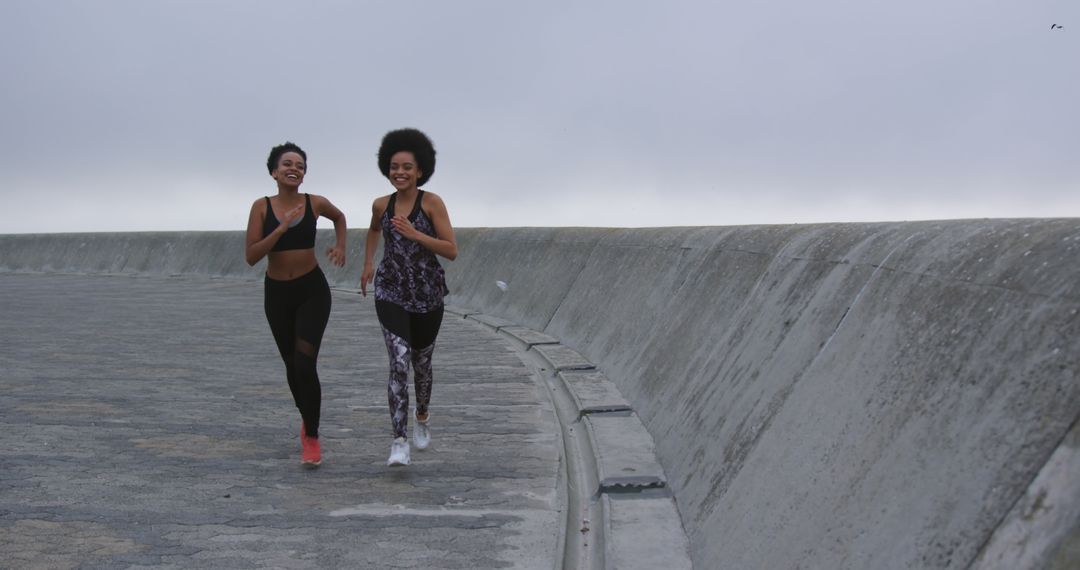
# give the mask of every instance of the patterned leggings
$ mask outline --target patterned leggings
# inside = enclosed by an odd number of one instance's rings
[[[376,301],[376,311],[380,322],[389,357],[390,371],[388,385],[388,401],[394,437],[407,437],[408,412],[409,408],[408,373],[411,364],[413,372],[416,395],[416,410],[419,415],[426,415],[429,406],[433,381],[432,370],[432,354],[443,316],[443,307],[427,313],[411,313],[392,303],[384,301]]]

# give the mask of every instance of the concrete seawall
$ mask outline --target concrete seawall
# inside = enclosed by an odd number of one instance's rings
[[[613,381],[647,427],[679,508],[696,568],[1070,568],[1080,560],[1080,219],[646,229],[503,228],[458,230],[461,257],[447,266],[453,303],[546,333],[587,357]],[[258,279],[262,268],[243,264],[241,232],[0,235],[0,271],[126,272]],[[326,270],[337,287],[357,288],[363,234],[352,232],[347,270]]]

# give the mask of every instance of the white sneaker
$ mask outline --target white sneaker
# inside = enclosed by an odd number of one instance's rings
[[[408,441],[403,437],[398,437],[393,441],[389,458],[387,462],[387,466],[403,466],[410,464],[410,449]]]
[[[413,442],[419,450],[423,450],[429,447],[431,438],[430,431],[428,424],[430,420],[430,414],[427,420],[421,421],[416,418],[416,413],[414,409],[415,427],[413,437]]]

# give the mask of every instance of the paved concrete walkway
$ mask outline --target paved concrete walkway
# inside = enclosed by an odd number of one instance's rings
[[[423,453],[414,449],[412,466],[392,469],[384,466],[391,439],[386,399],[387,360],[371,299],[338,291],[319,362],[323,391],[323,467],[309,471],[299,466],[299,419],[286,386],[283,369],[262,312],[262,283],[178,278],[2,274],[0,282],[0,568],[554,568],[560,555],[559,428],[542,387],[511,345],[482,325],[447,315],[436,351],[432,414],[433,446]]]

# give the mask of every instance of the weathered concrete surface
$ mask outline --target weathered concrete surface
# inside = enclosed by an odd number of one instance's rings
[[[385,467],[391,437],[386,400],[387,358],[370,298],[338,292],[319,360],[324,400],[321,433],[325,463],[315,471],[299,466],[299,422],[262,309],[261,282],[159,277],[0,274],[0,568],[554,568],[563,524],[559,491],[559,438],[550,402],[515,350],[484,326],[461,319],[446,320],[435,355],[431,449],[413,452],[411,467]]]
[[[1001,568],[1023,568],[1042,567],[1051,570],[1076,569],[1080,558],[1080,501],[1076,500],[1078,482],[1077,475],[1080,471],[1080,422],[1073,426],[1062,445],[1057,449],[1023,497],[1017,502],[1006,519],[997,529],[973,566],[973,570]],[[1064,547],[1055,547],[1065,533]]]
[[[507,326],[525,326],[550,336],[581,355],[615,384],[648,429],[677,502],[697,568],[964,568],[995,554],[995,542],[1021,536],[1047,512],[1064,520],[1038,528],[1040,539],[1019,564],[1031,568],[1077,566],[1080,475],[1070,453],[1066,437],[1080,413],[1080,219],[1057,219],[666,229],[460,229],[460,258],[447,266],[453,302]],[[166,273],[183,264],[163,265],[147,253],[140,267],[91,256],[85,261],[62,257],[72,238],[9,236],[0,239],[0,271],[42,271],[44,259],[71,259],[72,266]],[[238,254],[233,266],[195,266],[202,274],[250,277]],[[110,251],[109,240],[139,242],[142,238],[90,236],[78,240],[100,240],[101,252]],[[343,287],[355,287],[357,275],[331,275]],[[215,247],[211,242],[191,241],[187,248]],[[221,243],[217,250],[239,251],[239,245]],[[48,255],[36,244],[57,243]],[[350,250],[360,252],[359,232]]]
[[[1080,413],[1080,220],[998,220],[982,221],[765,227],[626,230],[495,229],[465,233],[451,279],[456,303],[533,327],[579,351],[616,383],[652,433],[690,539],[697,568],[967,568],[1044,466]],[[1069,524],[1027,560],[1033,568],[1070,546]],[[1066,502],[1080,501],[1076,469],[1064,482],[1074,488]]]

